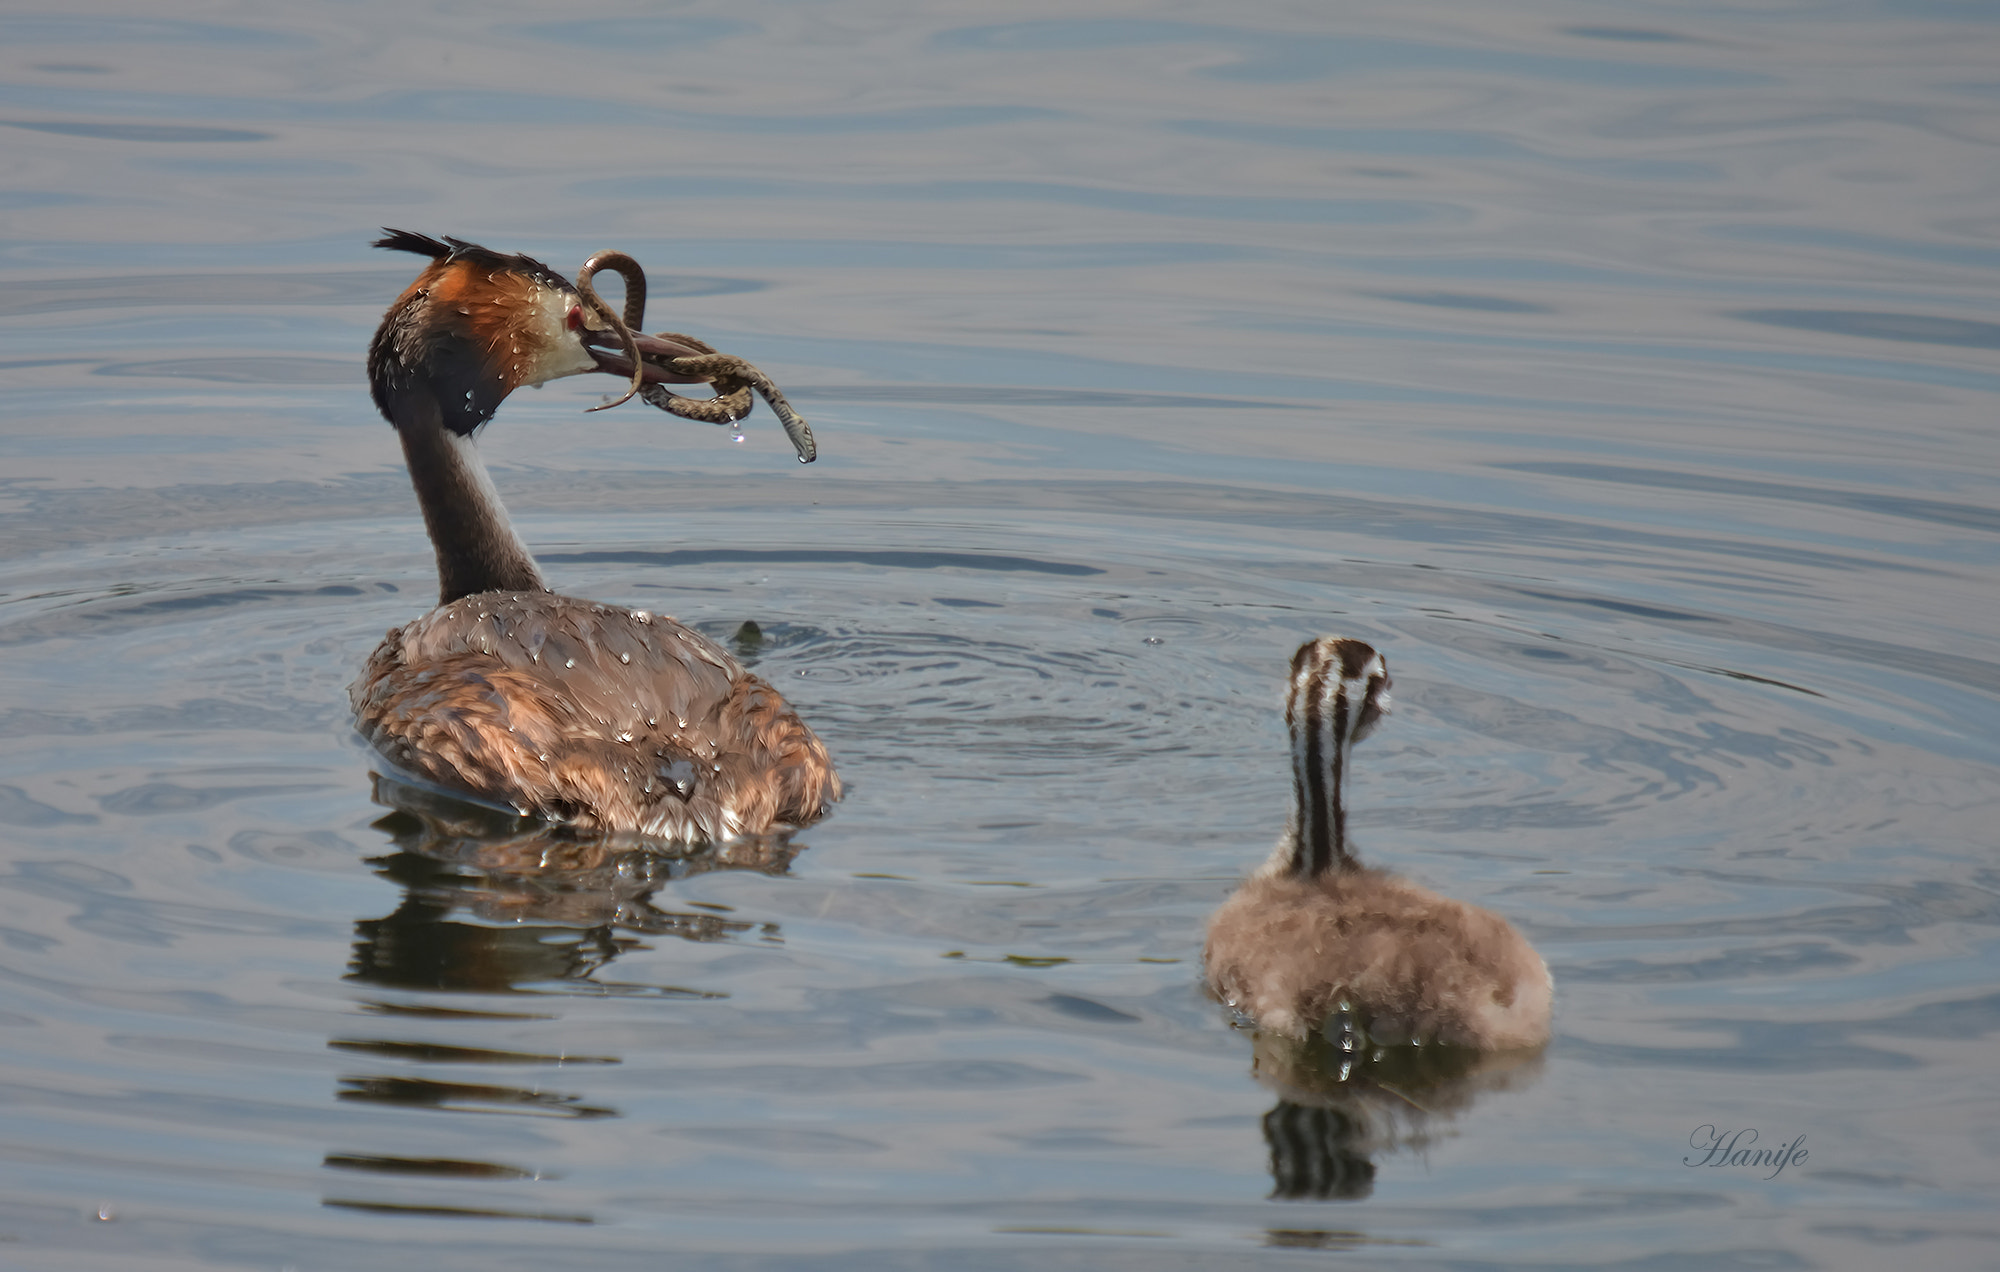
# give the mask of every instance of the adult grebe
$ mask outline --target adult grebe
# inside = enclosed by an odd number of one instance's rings
[[[1428,1042],[1487,1050],[1538,1046],[1548,1038],[1553,983],[1541,958],[1505,919],[1357,862],[1345,844],[1342,790],[1349,750],[1388,712],[1390,681],[1383,656],[1361,641],[1325,637],[1303,644],[1292,660],[1286,714],[1291,737],[1296,810],[1272,857],[1211,917],[1204,956],[1209,984],[1218,996],[1268,1031],[1304,1039],[1337,1011],[1351,1011],[1372,1040]]]
[[[711,351],[635,333],[585,285],[582,292],[539,261],[455,241],[390,230],[375,246],[427,255],[432,261],[389,310],[369,349],[373,401],[398,432],[439,565],[440,607],[389,633],[349,691],[359,731],[405,776],[577,829],[698,843],[815,821],[842,792],[821,742],[774,690],[709,639],[667,617],[553,594],[510,524],[472,441],[513,388],[597,370],[631,378],[633,387],[703,378],[674,373],[666,362]]]

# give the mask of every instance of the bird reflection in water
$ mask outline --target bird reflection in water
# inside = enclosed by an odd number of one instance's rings
[[[526,986],[560,984],[567,992],[702,997],[704,992],[674,987],[623,985],[598,979],[598,972],[622,952],[642,947],[644,937],[675,937],[704,943],[752,934],[769,943],[781,941],[778,927],[728,918],[719,906],[669,912],[653,904],[652,895],[673,880],[713,870],[744,869],[783,875],[801,847],[780,836],[754,836],[694,850],[614,836],[581,836],[536,820],[508,815],[376,774],[375,799],[395,810],[375,825],[390,836],[399,851],[371,861],[380,875],[404,887],[404,903],[388,917],[359,922],[349,980],[401,989],[502,993]]]
[[[780,943],[778,925],[734,919],[721,907],[662,908],[653,897],[671,881],[714,870],[740,869],[783,875],[801,847],[780,836],[751,837],[696,849],[622,837],[583,835],[376,775],[375,800],[393,810],[376,823],[396,850],[371,860],[379,875],[403,888],[403,902],[384,918],[358,920],[347,980],[399,993],[360,1005],[377,1020],[425,1021],[447,1030],[465,1022],[553,1021],[554,1011],[440,1003],[432,994],[626,996],[707,1000],[722,994],[677,986],[622,983],[602,975],[616,957],[664,936],[703,943],[741,939]],[[537,1070],[620,1064],[617,1056],[538,1053],[423,1041],[353,1037],[330,1039],[330,1049],[400,1066],[401,1072],[342,1076],[339,1101],[382,1108],[589,1120],[620,1117],[618,1109],[535,1081],[527,1085],[435,1079],[409,1070],[411,1065],[480,1065]],[[325,1167],[374,1178],[391,1196],[323,1198],[326,1206],[383,1214],[487,1216],[569,1223],[591,1223],[587,1214],[494,1204],[465,1205],[461,1191],[494,1181],[537,1181],[552,1177],[524,1164],[332,1150]],[[456,1183],[448,1197],[411,1196],[409,1190],[450,1180]]]
[[[1540,1051],[1489,1052],[1437,1045],[1372,1045],[1337,1018],[1327,1029],[1300,1040],[1263,1030],[1254,1035],[1253,1075],[1280,1098],[1262,1120],[1273,1181],[1273,1200],[1358,1200],[1372,1195],[1378,1155],[1403,1150],[1420,1151],[1449,1131],[1450,1123],[1485,1093],[1524,1087],[1537,1079],[1543,1063]]]

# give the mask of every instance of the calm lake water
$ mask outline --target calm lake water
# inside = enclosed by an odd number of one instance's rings
[[[1454,1267],[1990,1267],[2000,1235],[2000,656],[2000,9],[1950,0],[1695,6],[1517,0],[1499,5],[701,3],[575,19],[522,3],[138,7],[117,1],[0,15],[0,983],[0,1265],[30,1269]],[[393,435],[367,401],[362,350],[417,263],[367,248],[383,225],[470,238],[572,270],[596,248],[629,250],[653,275],[651,325],[696,333],[770,371],[817,428],[822,459],[804,468],[767,412],[731,433],[634,406],[587,416],[609,379],[517,395],[484,437],[499,488],[560,590],[670,612],[742,647],[827,739],[851,789],[832,817],[787,843],[689,855],[556,853],[528,831],[389,813],[350,725],[344,689],[383,632],[433,603],[434,568]],[[1279,688],[1291,649],[1323,631],[1374,641],[1393,666],[1397,713],[1357,755],[1354,822],[1363,856],[1512,918],[1557,979],[1556,1037],[1541,1057],[1469,1071],[1349,1075],[1240,1031],[1198,988],[1202,922],[1282,828],[1288,785]],[[1787,1149],[1781,1170],[1702,1162],[1709,1138]]]

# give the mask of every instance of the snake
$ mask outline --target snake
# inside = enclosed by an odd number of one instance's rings
[[[707,399],[693,398],[671,392],[662,384],[645,384],[630,332],[643,329],[647,290],[643,267],[627,253],[607,250],[592,254],[577,273],[576,286],[583,299],[617,328],[634,362],[633,389],[605,407],[621,404],[636,394],[647,403],[679,417],[717,424],[733,424],[748,416],[753,406],[752,391],[763,397],[780,420],[802,463],[816,459],[816,445],[809,423],[791,405],[773,381],[747,360],[720,352],[697,338],[674,332],[655,333],[658,338],[675,342],[699,352],[653,364],[710,384],[716,395]],[[595,290],[591,279],[603,269],[619,274],[625,284],[623,313],[615,313]]]

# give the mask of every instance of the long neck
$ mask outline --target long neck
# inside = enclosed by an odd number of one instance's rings
[[[1348,716],[1350,705],[1338,676],[1322,677],[1317,682],[1303,687],[1295,699],[1292,726],[1292,754],[1295,802],[1286,857],[1286,873],[1309,879],[1336,869],[1352,869],[1358,864],[1348,851],[1345,838],[1343,785],[1352,732]]]
[[[410,473],[436,553],[440,583],[440,604],[483,591],[539,591],[546,587],[529,551],[512,528],[471,438],[444,428],[437,403],[425,395],[412,393],[399,402],[396,423]]]

